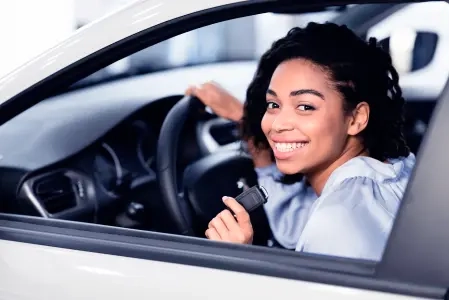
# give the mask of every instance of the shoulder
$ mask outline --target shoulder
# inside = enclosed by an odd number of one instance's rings
[[[337,186],[322,194],[317,204],[317,211],[324,211],[337,209],[341,209],[345,212],[352,212],[354,217],[363,214],[372,217],[376,217],[384,215],[388,215],[392,217],[395,215],[404,194],[406,185],[393,184],[379,181],[369,177],[354,177],[345,179]]]
[[[374,179],[366,177],[346,178],[339,186],[319,198],[312,209],[310,216],[298,245],[298,250],[320,254],[343,257],[373,260],[380,259],[391,229],[402,195],[385,187]]]
[[[386,163],[369,157],[357,157],[350,160],[335,170],[328,179],[322,193],[325,194],[344,188],[345,185],[350,185],[352,182],[356,187],[360,182],[356,179],[364,179],[368,182],[374,184],[385,189],[398,190],[400,194],[404,191],[414,167],[416,159],[413,153],[410,153],[409,156],[388,160]]]

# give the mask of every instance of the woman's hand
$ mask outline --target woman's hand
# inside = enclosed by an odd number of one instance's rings
[[[222,241],[245,244],[251,244],[253,240],[253,230],[249,215],[245,209],[234,198],[228,197],[223,197],[224,204],[233,211],[234,215],[228,210],[224,210],[215,217],[209,224],[208,228],[205,233],[206,237],[211,240]]]
[[[218,116],[237,122],[240,121],[243,115],[243,105],[238,99],[233,96],[227,91],[214,82],[208,82],[198,86],[190,86],[186,91],[186,95],[196,96],[198,98],[207,106],[211,108]]]

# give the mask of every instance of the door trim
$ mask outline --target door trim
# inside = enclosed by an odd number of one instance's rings
[[[0,215],[0,237],[4,240],[105,254],[218,269],[297,280],[313,282],[406,295],[438,299],[444,295],[445,289],[384,280],[373,274],[375,263],[338,258],[333,258],[302,254],[278,249],[248,245],[240,245],[209,241],[204,239],[135,230],[59,220],[54,220],[31,217],[4,215]]]

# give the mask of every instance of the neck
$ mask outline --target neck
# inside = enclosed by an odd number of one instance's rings
[[[360,146],[352,147],[348,148],[332,163],[323,168],[321,168],[317,171],[306,174],[305,175],[308,181],[314,190],[316,195],[320,196],[325,185],[327,181],[333,172],[339,167],[351,159],[355,157],[362,156],[368,156],[368,151]]]

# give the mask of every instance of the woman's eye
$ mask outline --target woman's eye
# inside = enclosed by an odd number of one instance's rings
[[[277,103],[271,102],[267,102],[267,109],[270,109],[279,108],[279,105],[275,104]]]
[[[302,111],[314,110],[315,108],[309,105],[300,105],[299,104],[298,109]]]

